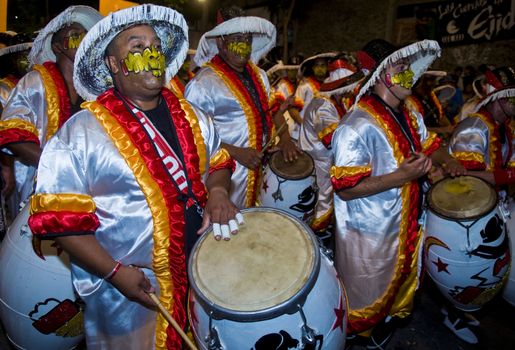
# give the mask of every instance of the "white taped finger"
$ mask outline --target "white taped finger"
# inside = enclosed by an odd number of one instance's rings
[[[220,239],[222,236],[221,227],[219,223],[215,223],[211,226],[213,227],[213,232],[215,239]]]
[[[240,225],[244,224],[244,220],[243,216],[239,211],[235,216],[236,219],[238,223],[238,225]]]
[[[236,221],[234,220],[229,220],[229,226],[231,234],[233,234],[237,233],[238,229],[238,225]]]
[[[230,238],[229,226],[226,224],[222,225],[221,224],[222,236],[224,240],[229,240]]]

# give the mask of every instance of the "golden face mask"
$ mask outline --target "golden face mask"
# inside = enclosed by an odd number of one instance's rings
[[[126,58],[121,61],[124,75],[128,75],[130,71],[137,74],[143,71],[151,71],[155,77],[159,77],[163,75],[165,71],[165,57],[162,52],[152,45],[150,48],[146,48],[142,53],[138,52],[135,53],[129,52]]]
[[[70,35],[64,38],[64,49],[77,49],[85,36],[85,33],[78,33]]]
[[[414,74],[410,67],[409,68],[405,70],[395,74],[392,76],[390,76],[390,81],[392,85],[398,85],[406,89],[410,89],[412,88],[414,84],[413,80]]]
[[[229,51],[238,56],[244,58],[249,57],[252,51],[252,46],[250,43],[246,42],[229,42],[227,46],[228,51]]]
[[[327,72],[327,66],[323,65],[317,65],[313,66],[313,72],[316,77],[321,77],[321,78],[326,76]]]

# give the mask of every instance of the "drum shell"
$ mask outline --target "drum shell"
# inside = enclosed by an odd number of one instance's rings
[[[314,329],[315,333],[323,335],[322,343],[317,342],[317,346],[321,344],[321,349],[343,349],[345,344],[345,333],[347,321],[347,303],[343,287],[332,263],[325,255],[321,254],[321,262],[318,277],[313,287],[309,292],[302,307],[308,326]],[[269,319],[257,319],[253,321],[243,322],[232,320],[228,317],[219,320],[211,319],[212,327],[216,328],[223,349],[257,349],[256,342],[265,335],[279,334],[280,331],[287,332],[292,338],[300,343],[302,338],[302,330],[303,323],[300,312],[290,314],[285,313],[277,317]],[[209,315],[212,310],[204,303],[200,302],[195,292],[191,289],[189,303],[189,318],[197,343],[201,349],[208,349],[205,339],[209,334]],[[335,319],[337,310],[343,312],[341,324],[337,324]],[[253,319],[250,312],[247,319]]]
[[[424,261],[426,270],[444,296],[457,308],[466,311],[472,311],[480,309],[484,304],[492,299],[500,291],[509,267],[510,252],[505,227],[500,210],[497,206],[488,213],[480,218],[472,220],[455,220],[441,216],[430,209],[426,213],[424,249]],[[485,242],[480,233],[492,219],[499,224],[500,235],[493,242]],[[475,255],[474,251],[483,247],[497,247],[502,248],[497,257],[487,258]],[[470,226],[468,238],[466,228],[459,224]]]
[[[47,302],[38,306],[37,311],[33,316],[35,320],[49,312],[61,301],[69,300],[73,302],[76,300],[72,284],[69,259],[66,253],[62,252],[57,256],[57,249],[51,246],[53,241],[41,241],[41,248],[46,260],[42,259],[35,254],[32,244],[32,234],[28,226],[29,207],[27,204],[18,215],[10,227],[0,249],[0,316],[8,338],[19,349],[42,350],[53,349],[57,350],[74,348],[84,337],[82,333],[76,336],[59,336],[54,333],[46,334],[40,332],[33,325],[34,321],[28,315],[35,309],[37,304]],[[53,301],[47,299],[57,299]]]
[[[512,262],[512,264],[509,275],[503,290],[503,298],[509,303],[513,306],[515,306],[515,269]],[[511,250],[512,254],[514,249],[515,241],[515,204],[512,199],[510,202],[510,213],[511,213],[510,217],[507,221],[507,230],[509,238]]]
[[[260,205],[264,207],[268,207],[280,209],[285,211],[308,224],[310,224],[314,218],[316,203],[318,196],[318,188],[316,182],[315,168],[313,162],[313,171],[306,177],[299,179],[288,179],[275,173],[268,163],[263,172],[263,182],[260,189],[259,200]],[[305,206],[310,208],[305,211],[298,210],[293,209]],[[301,197],[305,194],[307,194],[305,203]],[[277,195],[279,189],[281,196]]]

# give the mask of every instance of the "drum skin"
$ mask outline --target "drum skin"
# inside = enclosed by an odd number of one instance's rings
[[[0,249],[0,314],[7,336],[16,348],[35,350],[57,350],[74,348],[83,338],[83,321],[82,312],[77,302],[73,289],[69,264],[69,259],[66,253],[60,252],[52,245],[53,241],[41,241],[41,250],[44,255],[44,260],[35,254],[32,242],[33,237],[27,224],[29,215],[29,205],[25,205],[10,227]]]
[[[260,205],[264,207],[269,207],[284,210],[303,221],[310,224],[314,217],[316,204],[318,196],[318,188],[316,184],[316,179],[314,163],[311,157],[304,151],[297,161],[293,163],[283,163],[281,152],[276,152],[272,156],[263,173],[263,179],[260,191],[259,200]]]
[[[314,278],[314,284],[309,288],[294,292],[281,304],[287,308],[274,315],[262,316],[262,310],[235,311],[233,318],[229,309],[225,308],[222,316],[219,312],[219,306],[198,293],[198,288],[193,287],[190,291],[188,313],[190,322],[199,348],[204,349],[210,348],[206,339],[210,334],[210,321],[212,328],[216,330],[221,349],[266,349],[291,348],[301,348],[304,322],[296,304],[300,304],[308,326],[315,332],[315,343],[306,345],[305,349],[344,349],[347,318],[347,303],[345,293],[332,262],[323,254],[317,255],[319,262],[317,271],[308,280]],[[233,239],[245,239],[245,235],[251,235],[253,232],[241,231]],[[197,244],[190,260],[190,267],[195,264],[195,252],[201,246]],[[265,211],[274,211],[267,208],[255,208],[242,211],[245,217],[246,212],[258,210]],[[278,292],[273,294],[282,295],[281,290],[284,286],[277,286]],[[198,286],[190,273],[190,281],[192,285]],[[295,300],[299,294],[306,294],[299,300]],[[258,275],[263,272],[258,268],[254,274]],[[275,260],[273,256],[267,256],[267,260]],[[220,271],[221,279],[226,272]],[[290,276],[285,276],[286,280],[291,280]],[[248,282],[240,281],[243,286]],[[210,320],[211,312],[215,316]],[[263,290],[267,283],[263,282]],[[244,288],[239,285],[234,288]],[[262,295],[268,295],[265,290]],[[273,306],[267,310],[274,310]],[[315,242],[314,248],[318,250]],[[267,246],[265,241],[262,246]],[[250,279],[257,276],[249,276]],[[258,299],[257,304],[262,302]]]
[[[511,259],[510,250],[503,216],[498,206],[479,216],[469,219],[459,219],[446,217],[436,212],[430,205],[426,215],[424,235],[424,260],[426,270],[444,296],[457,308],[466,311],[472,311],[480,309],[484,304],[493,299],[496,294],[500,291],[507,277]],[[431,192],[428,197],[431,198]],[[436,189],[435,185],[432,190]]]
[[[515,307],[515,269],[512,263],[508,279],[502,293],[504,299],[513,306]],[[510,200],[510,213],[511,213],[510,217],[507,221],[507,227],[511,249],[512,254],[515,243],[515,204],[513,200]]]

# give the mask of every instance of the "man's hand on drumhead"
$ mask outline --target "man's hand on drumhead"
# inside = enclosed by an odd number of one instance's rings
[[[451,158],[451,160],[443,164],[442,163],[442,168],[445,170],[446,174],[451,176],[452,177],[466,175],[467,173],[466,169],[465,168],[458,160]]]
[[[219,187],[209,190],[209,197],[204,210],[204,214],[202,226],[197,233],[201,234],[208,229],[209,225],[212,224],[213,234],[217,240],[223,239],[229,241],[231,234],[237,234],[238,232],[239,225],[243,224],[243,217],[234,204],[230,200],[227,191],[224,189]]]

